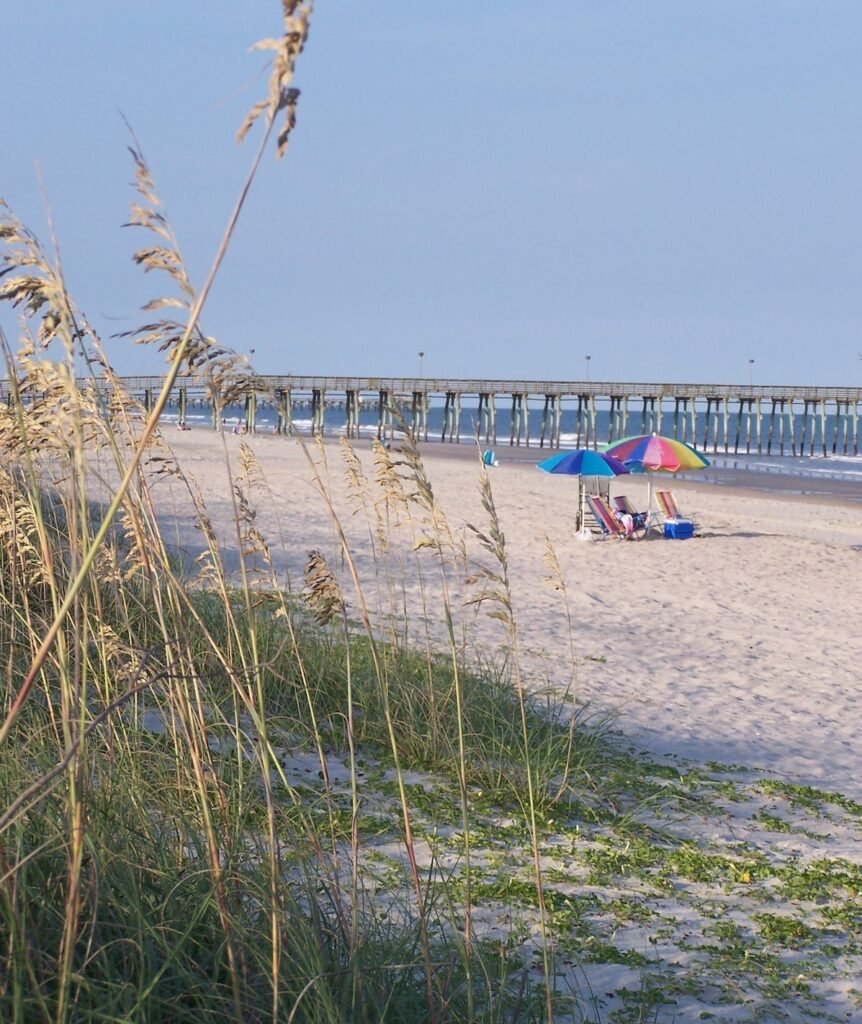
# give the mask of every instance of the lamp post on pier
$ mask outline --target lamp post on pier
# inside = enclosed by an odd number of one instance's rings
[[[419,368],[419,372],[418,374],[420,378],[422,377],[423,365],[423,359],[425,354],[423,350],[418,352]]]
[[[755,358],[749,358],[748,362],[749,364],[749,386],[752,387],[753,385],[753,367],[755,362]]]
[[[585,380],[589,383],[590,375],[590,365],[591,355],[587,354],[585,357]]]

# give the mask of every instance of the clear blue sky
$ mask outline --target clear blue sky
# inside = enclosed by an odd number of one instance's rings
[[[285,161],[268,158],[203,322],[207,332],[253,358],[260,372],[412,376],[422,349],[426,376],[581,379],[588,353],[592,380],[748,382],[833,385],[862,384],[862,3],[855,0],[441,0],[318,0],[296,83],[302,89],[297,126]],[[36,164],[40,165],[74,296],[104,336],[139,324],[138,306],[164,288],[134,269],[128,256],[144,236],[121,228],[131,194],[124,113],[139,136],[196,282],[201,283],[256,141],[238,147],[233,136],[247,108],[266,91],[266,57],[247,47],[281,29],[278,0],[75,0],[4,4],[1,194],[43,239],[48,235]],[[162,372],[161,355],[112,340],[111,361],[124,372]],[[14,317],[1,313],[8,334],[15,335]]]

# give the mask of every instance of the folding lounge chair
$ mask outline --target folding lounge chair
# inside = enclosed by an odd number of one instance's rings
[[[626,528],[616,517],[608,504],[602,497],[595,495],[586,495],[586,502],[600,528],[602,535],[616,537],[620,539],[626,539]]]
[[[656,498],[665,522],[664,532],[666,537],[688,537],[694,535],[698,528],[697,523],[689,517],[682,515],[672,492],[667,491],[656,491]]]
[[[646,530],[648,523],[649,516],[647,512],[638,512],[628,497],[624,495],[618,495],[613,497],[613,504],[615,509],[619,512],[631,516],[635,532]]]
[[[668,491],[656,491],[656,499],[663,516],[666,520],[677,521],[690,521],[697,529],[697,523],[693,518],[682,513],[672,492]]]

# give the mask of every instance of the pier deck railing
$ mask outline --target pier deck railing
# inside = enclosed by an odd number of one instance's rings
[[[854,401],[862,403],[862,388],[776,385],[713,384],[505,379],[274,375],[253,374],[250,378],[262,392],[288,389],[307,394],[316,389],[343,396],[348,390],[369,394],[384,390],[391,393],[406,395],[416,391],[438,396],[452,392],[467,396],[489,393],[508,395],[519,393],[537,397],[551,394],[574,398],[580,395],[589,395],[597,398],[622,397],[714,397],[828,401]],[[121,378],[125,387],[133,393],[159,389],[164,379],[160,376],[127,376]],[[198,379],[180,377],[176,385],[203,394],[206,386]],[[6,386],[0,380],[0,396]]]

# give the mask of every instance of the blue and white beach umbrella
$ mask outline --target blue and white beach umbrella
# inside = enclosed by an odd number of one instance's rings
[[[538,470],[551,474],[577,476],[579,480],[579,503],[580,511],[579,522],[582,532],[584,521],[585,491],[583,485],[583,477],[608,478],[626,474],[631,471],[618,459],[608,454],[590,449],[577,449],[552,456],[537,465]]]
[[[555,474],[609,478],[629,473],[629,469],[618,459],[605,453],[588,449],[576,449],[576,450],[559,453],[537,464],[537,468],[545,472]]]

